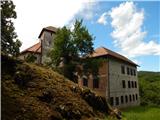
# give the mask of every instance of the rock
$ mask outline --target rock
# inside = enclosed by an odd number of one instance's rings
[[[47,91],[43,92],[43,95],[42,96],[38,96],[39,100],[40,100],[44,102],[50,103],[52,101],[53,97],[52,93],[50,92],[52,91]]]
[[[14,79],[16,84],[17,84],[21,87],[26,87],[29,81],[32,79],[30,74],[25,73],[20,71],[17,71],[15,74]]]

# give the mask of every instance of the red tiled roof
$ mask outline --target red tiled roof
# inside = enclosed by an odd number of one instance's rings
[[[90,56],[90,57],[94,57],[105,56],[109,55],[113,57],[127,62],[134,65],[138,66],[138,65],[134,63],[134,62],[123,56],[115,52],[103,47],[100,47],[94,50],[94,51]]]
[[[41,43],[39,43],[41,42],[37,43],[34,45],[21,52],[21,54],[27,52],[41,53]]]
[[[40,38],[43,32],[43,31],[47,31],[56,33],[58,29],[57,28],[52,26],[48,26],[48,27],[43,28],[38,37],[39,38]]]

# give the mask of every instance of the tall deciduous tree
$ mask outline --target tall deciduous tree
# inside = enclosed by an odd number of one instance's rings
[[[74,25],[74,29],[72,31],[66,27],[65,26],[57,31],[57,32],[56,36],[54,40],[54,44],[52,49],[49,54],[49,55],[51,58],[51,60],[50,65],[51,65],[56,68],[60,68],[60,72],[70,79],[73,79],[73,73],[75,70],[76,66],[82,63],[82,62],[81,58],[84,56],[93,52],[93,41],[94,39],[92,35],[90,35],[86,27],[82,25],[82,20],[78,21],[77,19]]]
[[[12,19],[16,19],[17,16],[15,10],[15,6],[11,0],[2,0],[1,3],[1,51],[6,54],[9,55],[13,56],[17,56],[18,52],[19,54],[19,49],[21,45],[21,43],[17,38],[16,40],[17,36],[17,35],[15,31],[14,25]]]

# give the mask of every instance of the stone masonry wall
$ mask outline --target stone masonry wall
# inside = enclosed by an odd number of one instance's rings
[[[114,59],[110,59],[109,62],[109,95],[111,99],[113,99],[113,106],[125,107],[130,106],[139,105],[140,102],[139,97],[139,88],[138,84],[137,71],[136,67],[123,62],[118,61]],[[128,75],[127,72],[127,68],[129,68],[129,70],[135,70],[136,74],[137,75]],[[124,66],[125,73],[123,74],[121,70],[121,66]],[[128,83],[129,85],[130,83],[130,89],[129,87]],[[123,86],[125,83],[125,87]],[[123,80],[124,82],[124,83],[122,82]],[[133,82],[133,87],[132,85]],[[138,85],[135,85],[136,84]]]
[[[55,37],[55,33],[46,31],[43,31],[43,35],[42,33],[40,40],[41,38],[42,52],[42,63],[48,62],[50,60],[47,56],[48,53],[51,48],[52,48],[53,44],[53,40]]]

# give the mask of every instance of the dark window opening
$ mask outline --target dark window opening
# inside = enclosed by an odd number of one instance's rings
[[[135,101],[135,97],[136,96],[132,95],[133,97],[133,101]]]
[[[119,97],[116,97],[116,105],[119,105]]]
[[[137,82],[135,80],[135,88],[137,88]]]
[[[138,100],[138,95],[136,93],[136,100]]]
[[[122,80],[122,84],[123,88],[126,88],[125,80]]]
[[[133,70],[131,68],[130,71],[131,75],[133,75]]]
[[[127,66],[127,75],[129,75],[130,74],[129,69]]]
[[[128,88],[132,87],[131,86],[130,81],[128,81]]]
[[[132,81],[132,88],[134,88],[134,81]]]
[[[125,103],[124,102],[124,98],[125,97],[121,96],[121,104]]]
[[[83,86],[88,86],[88,80],[85,78],[83,78]]]
[[[99,88],[99,79],[98,78],[94,78],[93,81],[93,88]]]
[[[136,73],[135,69],[133,70],[134,76],[136,76]]]
[[[132,101],[132,97],[133,96],[129,95],[130,103]]]
[[[125,74],[125,67],[123,66],[121,66],[121,73],[124,74]]]
[[[125,102],[128,103],[128,96],[126,94],[125,98]]]
[[[113,107],[114,103],[114,98],[112,96],[110,99],[110,103]]]

